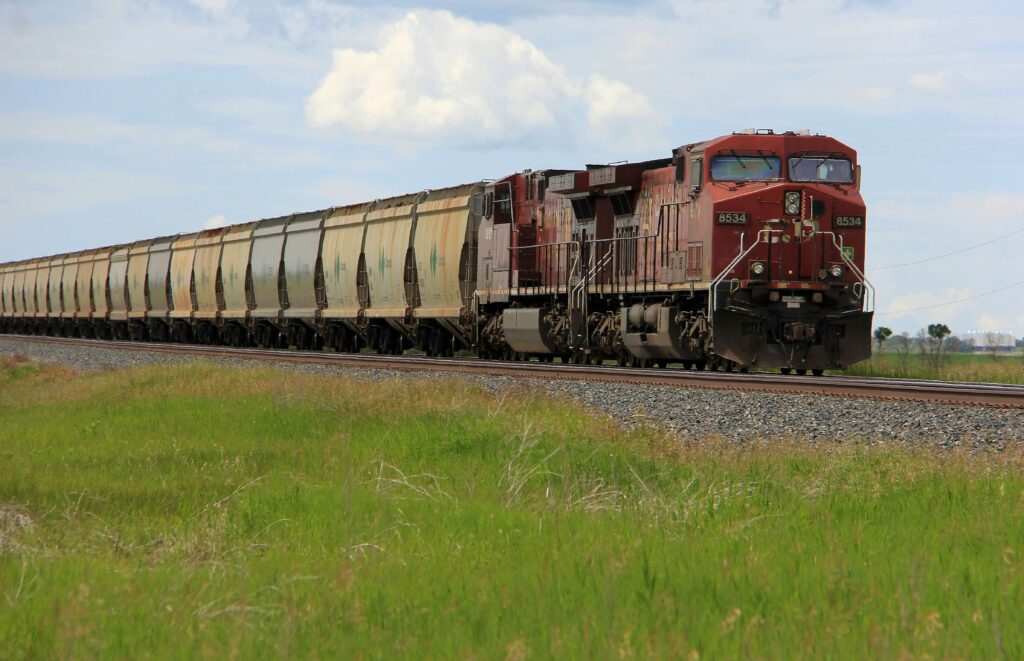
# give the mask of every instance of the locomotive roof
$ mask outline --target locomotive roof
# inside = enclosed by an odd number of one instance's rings
[[[830,136],[819,134],[812,134],[807,131],[793,131],[775,132],[769,129],[740,131],[703,141],[683,145],[673,151],[676,154],[708,150],[706,149],[726,146],[730,143],[736,143],[738,149],[757,149],[762,145],[776,149],[792,152],[795,146],[804,145],[808,151],[840,151],[855,155],[855,151],[847,145]]]

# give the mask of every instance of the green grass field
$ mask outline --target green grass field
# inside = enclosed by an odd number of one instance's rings
[[[845,370],[833,373],[855,376],[871,376],[951,381],[1024,384],[1024,357],[1017,355],[1004,355],[952,353],[944,354],[938,368],[930,358],[919,353],[911,353],[901,356],[895,352],[885,352],[880,354],[876,353],[869,359],[856,364]]]
[[[0,657],[336,657],[529,658],[572,657],[795,658],[1021,658],[1024,653],[1024,459],[1018,450],[976,456],[847,444],[812,447],[794,440],[733,447],[717,440],[689,446],[650,430],[628,433],[585,411],[522,390],[493,395],[457,381],[398,381],[373,384],[329,377],[198,364],[83,375],[6,360],[0,371]]]

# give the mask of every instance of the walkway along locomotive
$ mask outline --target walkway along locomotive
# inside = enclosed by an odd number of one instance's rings
[[[855,151],[829,136],[750,130],[679,147],[667,158],[638,163],[588,165],[585,169],[524,171],[499,179],[121,245],[0,265],[0,327],[4,332],[347,351],[369,348],[392,354],[414,347],[436,356],[469,348],[485,358],[554,360],[664,366],[671,361],[694,369],[779,368],[785,372],[842,368],[869,356],[873,292],[864,275],[865,215]]]

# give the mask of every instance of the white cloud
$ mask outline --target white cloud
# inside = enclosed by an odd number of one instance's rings
[[[377,50],[359,51],[349,48],[334,50],[332,68],[305,105],[309,124],[318,128],[334,127],[384,142],[445,142],[459,144],[506,144],[533,138],[567,138],[568,128],[578,123],[584,111],[591,126],[603,130],[649,110],[647,98],[620,82],[595,74],[586,86],[570,77],[531,42],[503,27],[457,17],[446,11],[414,11],[381,31]]]
[[[215,16],[224,14],[233,4],[233,0],[189,0],[192,4]]]
[[[0,72],[14,76],[50,79],[112,80],[145,75],[184,65],[247,67],[265,76],[286,77],[293,80],[299,75],[305,76],[314,61],[296,48],[282,48],[280,44],[254,34],[254,28],[241,12],[220,12],[216,21],[193,20],[167,4],[122,0],[114,2],[75,3],[26,3],[23,19],[14,27],[0,19]],[[216,12],[222,0],[200,0],[207,10]]]
[[[912,74],[908,80],[909,85],[915,89],[930,92],[945,92],[950,88],[951,78],[951,74],[947,71],[940,71],[936,72],[924,72]]]
[[[651,135],[650,129],[661,125],[664,120],[653,112],[650,103],[646,97],[624,83],[599,74],[591,74],[584,93],[586,108],[587,122],[596,135],[608,139],[625,142],[638,142]]]
[[[928,290],[912,292],[893,298],[884,309],[884,316],[900,319],[909,315],[916,317],[923,316],[916,313],[923,313],[925,317],[937,314],[947,317],[954,314],[968,304],[971,298],[971,287],[961,287],[959,288],[948,288],[939,292]]]
[[[226,226],[227,222],[224,214],[217,214],[206,221],[203,226],[203,230],[207,230],[221,228]]]
[[[1018,227],[1024,226],[1024,194],[1006,193],[991,193],[978,196],[962,197],[958,200],[961,213],[974,217],[978,222],[995,224],[1000,227],[1012,229]]]

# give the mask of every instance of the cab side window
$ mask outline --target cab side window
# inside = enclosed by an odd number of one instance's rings
[[[691,159],[690,174],[690,190],[691,194],[695,194],[701,189],[703,182],[703,157]]]

